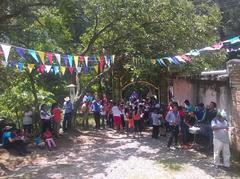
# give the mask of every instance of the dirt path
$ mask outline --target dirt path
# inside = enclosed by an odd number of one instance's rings
[[[73,179],[78,178],[98,178],[121,179],[140,179],[179,178],[188,179],[192,178],[196,179],[219,178],[240,178],[240,176],[230,171],[225,171],[221,169],[216,169],[211,166],[212,162],[212,157],[209,157],[193,150],[175,150],[167,151],[165,147],[166,139],[161,137],[160,140],[152,139],[148,133],[144,133],[144,137],[137,139],[127,138],[126,135],[120,135],[115,133],[114,131],[109,130],[107,131],[96,131],[77,133],[70,135],[64,136],[61,142],[57,141],[59,144],[59,148],[55,151],[37,151],[31,165],[26,166],[14,172],[10,173],[6,178],[56,178],[54,179],[69,178]]]

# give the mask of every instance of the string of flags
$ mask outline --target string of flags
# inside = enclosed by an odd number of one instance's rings
[[[99,57],[95,55],[91,56],[73,55],[64,55],[57,53],[38,51],[15,46],[2,43],[0,43],[1,48],[0,55],[4,56],[5,61],[0,62],[5,66],[15,66],[21,71],[27,68],[31,74],[34,68],[41,73],[48,73],[52,72],[56,74],[60,74],[64,75],[67,70],[72,74],[75,72],[78,73],[89,73],[93,68],[97,73],[102,71],[106,68],[111,66],[112,63],[114,63],[115,55],[107,55]],[[218,51],[226,48],[227,52],[236,51],[240,50],[240,36],[236,36],[227,40],[219,42],[201,49],[194,49],[187,53],[180,55],[165,57],[154,59],[150,60],[152,64],[158,64],[164,67],[168,66],[168,64],[172,64],[177,65],[189,62],[192,60],[192,57],[195,57],[207,52]],[[10,53],[14,47],[18,60],[14,60],[8,61]],[[27,63],[26,61],[30,55],[32,62]]]
[[[201,49],[194,49],[187,53],[180,55],[165,57],[161,57],[163,58],[158,57],[157,59],[152,59],[149,61],[153,64],[155,64],[157,63],[162,66],[165,67],[169,65],[167,64],[171,64],[178,65],[184,63],[190,62],[192,59],[192,57],[195,57],[207,52],[209,52],[218,51],[222,49],[226,49],[228,53],[234,51],[239,51],[240,49],[240,36],[236,36],[227,40],[216,43],[211,46],[206,47]]]
[[[91,56],[75,55],[68,55],[70,54],[63,55],[59,53],[46,52],[33,50],[6,44],[0,43],[2,51],[0,49],[0,56],[3,54],[5,61],[1,61],[1,65],[8,66],[17,67],[21,72],[26,68],[31,73],[35,69],[41,73],[48,73],[52,72],[56,74],[60,74],[64,75],[67,70],[72,74],[77,73],[84,73],[86,74],[94,70],[98,73],[111,66],[115,59],[115,55],[105,55],[98,57],[95,55]],[[10,52],[13,52],[17,60],[9,60]]]

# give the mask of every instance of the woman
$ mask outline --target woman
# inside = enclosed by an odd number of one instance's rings
[[[31,110],[30,111],[30,106],[27,106],[25,111],[24,113],[23,122],[23,126],[24,132],[27,137],[28,134],[32,134],[33,121],[32,116],[33,114]]]
[[[42,134],[44,133],[47,128],[51,129],[51,115],[48,113],[46,104],[42,104],[40,110],[40,116],[42,127],[42,131],[41,129]]]

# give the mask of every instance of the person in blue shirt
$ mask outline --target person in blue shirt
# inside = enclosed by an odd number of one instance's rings
[[[63,105],[64,115],[63,126],[63,130],[66,131],[66,130],[71,128],[72,117],[73,107],[69,97],[67,97],[63,99],[65,100],[65,101]]]
[[[187,113],[194,112],[194,108],[193,105],[188,101],[190,100],[185,100],[184,102],[186,111]]]
[[[96,129],[100,129],[100,121],[101,113],[100,115],[101,109],[101,107],[99,103],[95,100],[94,100],[92,104],[92,111],[94,115],[95,123],[96,124],[95,127]]]
[[[204,104],[203,103],[199,103],[196,108],[195,113],[198,121],[202,120],[203,117],[205,112]]]
[[[27,151],[26,145],[23,140],[19,139],[13,131],[13,130],[12,126],[6,126],[4,129],[3,136],[2,134],[2,139],[3,147],[7,149],[13,149],[17,151],[20,155],[25,155],[30,152]]]

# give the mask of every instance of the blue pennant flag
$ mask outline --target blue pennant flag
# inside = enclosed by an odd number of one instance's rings
[[[59,72],[59,66],[53,66],[54,72],[56,74],[60,73]]]
[[[73,56],[72,55],[68,55],[68,61],[71,68],[73,64]]]
[[[21,71],[23,71],[24,65],[24,63],[19,62],[17,65],[18,69]]]
[[[20,57],[24,58],[25,52],[23,48],[17,47],[16,46],[16,51],[19,55]]]
[[[35,50],[28,50],[30,55],[34,58],[35,61],[39,63],[39,60],[36,54]]]

